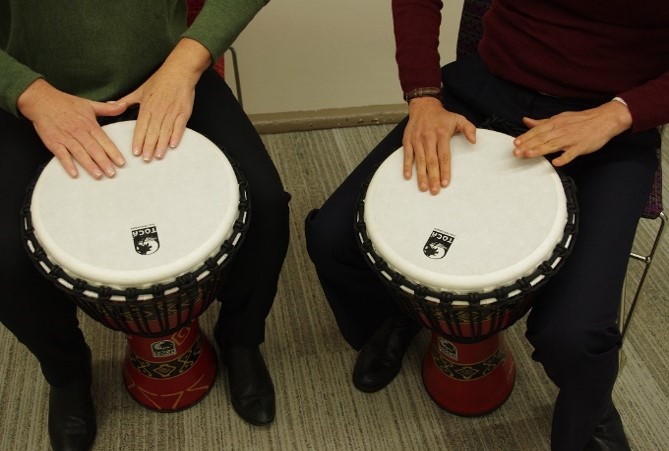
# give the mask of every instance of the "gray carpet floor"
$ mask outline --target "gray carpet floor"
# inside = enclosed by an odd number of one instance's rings
[[[307,211],[319,206],[363,156],[391,129],[387,125],[267,135],[262,136],[278,167],[288,191],[292,193],[291,241],[275,304],[267,324],[267,339],[262,349],[273,376],[277,393],[277,419],[267,427],[248,426],[232,412],[227,391],[225,374],[222,370],[210,394],[194,407],[178,413],[157,413],[140,406],[127,393],[121,380],[121,364],[125,346],[124,336],[82,316],[82,327],[94,354],[94,388],[99,428],[94,450],[415,450],[438,449],[448,451],[489,450],[547,450],[555,389],[538,364],[530,359],[531,350],[523,336],[524,321],[520,321],[505,333],[517,363],[517,380],[511,396],[501,408],[483,417],[465,418],[449,414],[435,405],[423,388],[419,369],[429,336],[425,330],[411,347],[400,375],[386,390],[373,394],[360,393],[350,384],[351,370],[356,355],[341,338],[305,250],[303,221]],[[625,362],[613,395],[635,451],[669,450],[669,333],[666,326],[669,318],[669,238],[665,235],[623,349]],[[49,450],[46,422],[48,390],[36,362],[6,329],[0,327],[0,360],[4,369],[0,389],[0,450]],[[642,221],[635,246],[647,247],[654,224]],[[218,308],[213,305],[199,320],[205,332],[210,335]],[[640,264],[630,263],[628,290],[639,277]],[[669,175],[669,146],[665,145],[664,172]],[[669,200],[669,178],[665,175],[664,197]]]

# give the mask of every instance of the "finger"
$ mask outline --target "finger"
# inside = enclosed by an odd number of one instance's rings
[[[428,187],[428,178],[426,166],[425,155],[424,150],[422,144],[419,143],[413,147],[414,151],[414,156],[415,166],[417,178],[418,187],[420,191],[427,191]]]
[[[155,123],[155,121],[150,121],[145,133],[143,146],[141,155],[143,160],[148,162],[152,160],[157,145],[160,134],[160,124]]]
[[[141,155],[144,144],[146,132],[150,115],[151,114],[144,112],[140,107],[140,113],[139,113],[135,124],[135,128],[133,134],[132,147],[132,151],[133,155],[137,156]]]
[[[71,155],[67,150],[62,144],[56,144],[49,149],[59,161],[61,165],[71,177],[75,178],[78,177],[79,173],[74,162]]]
[[[158,159],[162,159],[166,153],[168,145],[172,135],[174,124],[174,118],[165,118],[162,123],[157,139],[155,150],[155,157]]]
[[[101,102],[91,102],[92,107],[96,116],[116,116],[123,113],[127,108],[127,104],[122,102],[114,101],[105,103]]]
[[[124,157],[112,140],[108,136],[99,126],[98,128],[91,130],[91,135],[109,158],[116,166],[120,167],[124,166],[126,162]]]
[[[116,101],[118,103],[123,103],[129,106],[141,103],[142,94],[141,90],[137,89],[131,93],[121,98]]]
[[[533,128],[541,124],[541,123],[545,121],[546,120],[539,120],[527,117],[523,117],[522,122],[529,128]]]
[[[437,194],[441,187],[441,180],[439,162],[440,164],[438,153],[436,136],[430,135],[426,140],[424,150],[429,189],[432,194]]]
[[[66,149],[72,156],[90,175],[96,179],[100,179],[103,176],[103,172],[100,167],[96,164],[88,153],[78,141],[72,140],[65,145]]]
[[[403,156],[403,175],[406,180],[410,179],[411,177],[414,159],[414,155],[413,148],[411,144],[407,144],[403,146],[404,151]]]
[[[116,173],[113,163],[108,156],[105,151],[90,133],[85,133],[75,138],[78,143],[90,157],[93,161],[103,172],[108,177],[113,177]]]
[[[178,115],[177,115],[172,135],[169,141],[169,148],[176,148],[179,144],[182,138],[186,128],[190,115],[183,113]]]
[[[462,132],[469,143],[473,144],[477,143],[476,142],[476,127],[470,122],[466,120],[465,121],[461,128]]]
[[[439,167],[440,173],[441,187],[446,187],[449,185],[451,178],[451,158],[450,143],[450,139],[446,139],[444,140],[440,140],[438,145],[439,145],[438,153],[439,157]]]

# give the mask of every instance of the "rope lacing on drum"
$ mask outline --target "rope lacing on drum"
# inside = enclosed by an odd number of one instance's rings
[[[109,300],[113,294],[114,291],[111,287],[107,286],[101,286],[97,288],[98,294],[98,295],[101,300]]]
[[[126,299],[126,301],[133,303],[137,303],[139,294],[140,294],[138,289],[134,287],[131,287],[124,290],[124,294]]]
[[[72,280],[72,285],[73,285],[72,289],[76,292],[82,292],[86,289],[88,285],[86,281],[79,278],[77,278]],[[56,277],[56,273],[60,273],[63,272],[61,268],[57,266],[52,273]]]

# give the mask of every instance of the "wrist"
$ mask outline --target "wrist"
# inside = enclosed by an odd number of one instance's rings
[[[32,120],[32,112],[34,111],[34,107],[40,100],[44,98],[48,90],[52,89],[51,85],[42,78],[39,78],[34,81],[21,93],[17,99],[16,104],[17,109],[21,115],[30,120]]]
[[[177,44],[165,60],[164,65],[171,69],[183,71],[188,75],[193,77],[197,80],[201,75],[212,63],[212,58],[207,48],[197,41],[189,38],[182,38]]]
[[[408,91],[404,93],[404,99],[407,103],[411,103],[412,100],[422,98],[432,98],[437,99],[441,102],[442,95],[442,91],[440,87],[421,87]]]
[[[633,123],[633,119],[631,113],[627,104],[622,98],[616,97],[610,101],[607,105],[612,115],[615,119],[618,128],[621,132],[627,130],[632,127]]]

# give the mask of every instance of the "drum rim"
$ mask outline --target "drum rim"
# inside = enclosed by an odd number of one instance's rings
[[[459,293],[445,290],[437,290],[410,279],[394,269],[392,265],[376,252],[373,244],[366,231],[367,227],[364,218],[364,207],[367,190],[381,162],[376,167],[364,184],[356,205],[355,228],[358,246],[367,262],[376,274],[397,293],[404,292],[413,295],[416,301],[463,307],[513,301],[520,296],[524,296],[536,290],[548,280],[562,265],[573,248],[578,227],[578,212],[574,181],[559,170],[556,171],[564,189],[567,205],[567,220],[561,237],[548,258],[539,263],[534,271],[527,275],[518,277],[515,281],[486,291]]]
[[[239,190],[238,214],[233,224],[230,236],[200,265],[184,273],[174,277],[170,282],[156,283],[143,288],[131,287],[120,288],[107,285],[95,285],[84,279],[71,275],[60,265],[51,260],[36,236],[32,225],[30,203],[38,179],[48,162],[39,168],[35,177],[27,189],[26,199],[20,214],[21,219],[23,243],[29,257],[40,273],[64,291],[78,300],[85,299],[95,299],[95,301],[106,301],[114,303],[133,301],[145,302],[174,294],[187,289],[211,276],[218,276],[241,246],[249,226],[251,213],[251,203],[248,194],[248,183],[240,169],[239,164],[230,158],[225,149],[221,149],[231,165],[236,177]]]

